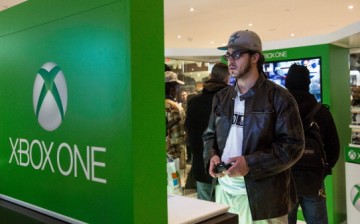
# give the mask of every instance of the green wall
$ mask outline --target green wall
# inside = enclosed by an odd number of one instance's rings
[[[329,56],[330,64],[330,84],[331,86],[330,91],[332,102],[332,106],[331,111],[334,117],[341,143],[341,150],[339,160],[335,168],[332,184],[333,188],[333,192],[332,196],[334,200],[334,211],[333,213],[334,223],[339,223],[346,219],[346,197],[345,174],[345,164],[344,151],[351,139],[351,131],[348,126],[351,122],[350,104],[350,90],[349,50],[344,48],[338,47],[330,44],[330,52]],[[329,180],[328,182],[330,186]]]
[[[60,218],[77,220],[92,223],[167,223],[166,200],[166,183],[163,106],[163,74],[163,1],[123,0],[80,0],[74,1],[52,0],[31,0],[0,13],[0,169],[3,173],[0,177],[0,196],[20,203],[24,202],[59,215]],[[67,102],[65,114],[59,127],[52,131],[48,131],[41,127],[35,115],[33,102],[35,98],[33,94],[35,79],[41,67],[48,62],[52,62],[58,65],[62,72],[66,81],[67,93]]]
[[[343,48],[328,44],[324,44],[322,45],[318,45],[266,51],[264,53],[267,62],[273,61],[297,59],[312,57],[321,57],[321,66],[322,102],[329,105],[336,124],[340,140],[342,150],[348,145],[350,138],[350,131],[349,126],[351,117],[350,114],[350,95],[349,72],[349,68],[348,61],[349,53],[348,49]],[[339,159],[333,171],[333,175],[327,177],[325,183],[326,183],[327,203],[329,223],[336,224],[346,220],[345,175],[345,165],[342,151],[341,150]]]

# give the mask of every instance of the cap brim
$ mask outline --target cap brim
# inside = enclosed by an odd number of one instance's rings
[[[179,80],[176,81],[176,82],[182,85],[184,85],[184,82]]]
[[[221,47],[217,47],[218,50],[227,50],[228,48],[228,46],[223,46]]]
[[[244,51],[251,50],[245,47],[234,45],[230,45],[226,46],[219,47],[216,49],[223,50],[228,50],[228,48],[233,48],[231,49]]]

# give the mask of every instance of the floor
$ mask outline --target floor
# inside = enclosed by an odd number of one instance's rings
[[[187,176],[191,168],[191,165],[187,164],[185,169],[180,169],[181,183],[183,187],[183,192],[184,196],[190,197],[193,198],[197,198],[196,189],[187,189],[186,190],[185,185],[187,178]]]

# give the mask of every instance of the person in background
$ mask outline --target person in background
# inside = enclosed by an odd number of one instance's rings
[[[180,158],[181,155],[182,151],[184,151],[185,138],[184,125],[185,117],[185,113],[181,106],[177,103],[175,99],[178,93],[179,89],[179,85],[183,85],[185,83],[177,79],[178,78],[177,74],[171,71],[166,71],[165,74],[165,96],[166,94],[165,103],[166,127],[166,149],[168,158],[173,159]],[[180,159],[180,163],[181,165],[182,159]]]
[[[187,99],[188,95],[187,91],[183,90],[182,92],[181,90],[181,94],[180,96],[181,100],[181,104],[185,111],[187,110]]]
[[[298,201],[288,216],[290,224],[295,224],[297,220],[297,211],[300,204],[306,222],[310,224],[313,223],[319,223],[324,224],[328,223],[324,183],[322,183],[320,189],[311,188],[314,192],[304,192],[302,186],[297,186]],[[285,86],[295,98],[298,105],[302,120],[304,121],[308,114],[312,112],[318,103],[314,95],[310,94],[309,90],[310,80],[309,70],[305,66],[294,64],[290,66],[285,82]],[[339,139],[336,127],[332,116],[328,107],[322,104],[317,113],[313,116],[314,121],[318,124],[323,141],[325,151],[328,165],[324,176],[331,174],[331,170],[335,165],[339,157],[340,149]],[[310,181],[304,176],[297,176],[297,172],[293,173],[294,178],[299,179],[302,185],[308,186],[316,184],[312,181]],[[297,167],[295,163],[294,170]]]
[[[264,59],[260,37],[254,32],[247,30],[241,30],[233,33],[230,37],[227,46],[219,48],[227,51],[224,57],[228,62],[229,72],[236,80],[235,85],[221,90],[215,94],[208,126],[203,134],[204,148],[204,163],[208,168],[209,174],[218,180],[215,190],[215,196],[216,202],[230,206],[229,212],[238,214],[240,223],[252,224],[277,223],[288,223],[287,215],[293,207],[297,201],[294,183],[291,177],[290,168],[302,155],[304,148],[304,135],[297,105],[291,94],[284,88],[267,79],[262,70]]]
[[[203,160],[203,146],[202,135],[206,128],[208,123],[211,111],[212,102],[214,94],[220,90],[228,86],[230,75],[227,64],[218,63],[213,66],[210,76],[210,79],[204,83],[202,93],[194,96],[188,101],[188,108],[186,113],[185,128],[188,139],[188,147],[192,152],[193,156],[192,163],[192,168],[193,175],[196,181],[197,191],[197,198],[203,200],[214,201],[214,195],[211,196],[211,187],[212,177],[206,173]]]
[[[168,71],[172,71],[172,70],[166,63],[165,65],[165,72]]]
[[[185,112],[185,114],[187,110],[188,96],[188,92],[186,90],[182,90],[180,95],[180,99],[181,105]],[[191,164],[192,158],[192,152],[188,146],[188,141],[186,141],[186,152],[187,156],[186,161],[187,164]],[[195,186],[194,184],[193,186]]]

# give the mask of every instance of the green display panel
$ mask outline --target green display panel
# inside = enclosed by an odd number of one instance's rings
[[[329,105],[336,125],[340,140],[341,150],[349,143],[350,135],[350,131],[349,127],[350,121],[350,86],[349,82],[348,49],[328,44],[310,46],[273,50],[264,52],[266,62],[277,61],[282,61],[306,58],[321,58],[321,81],[322,103]],[[346,220],[345,180],[344,159],[341,153],[339,159],[333,170],[333,174],[327,177],[325,181],[327,198],[327,204],[329,223],[336,224]],[[298,212],[298,217],[303,220],[302,213]]]
[[[163,105],[164,94],[161,90],[164,84],[163,73],[163,2],[146,2],[135,0],[80,0],[74,1],[52,0],[30,0],[0,14],[0,130],[0,197],[40,210],[70,222],[101,223],[166,223],[166,183]]]
[[[354,147],[345,147],[344,155],[345,157],[345,161],[351,163],[360,164],[360,148]]]

